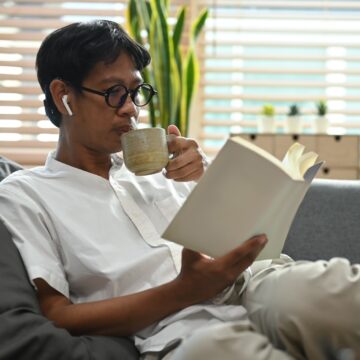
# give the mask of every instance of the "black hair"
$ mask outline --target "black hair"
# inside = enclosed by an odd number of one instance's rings
[[[36,65],[38,81],[45,95],[45,99],[44,104],[46,113],[50,120],[55,126],[59,127],[61,122],[61,114],[56,107],[51,95],[49,87],[51,82],[55,79],[60,79],[72,85],[76,90],[81,91],[80,87],[86,77],[97,63],[102,62],[109,64],[113,63],[122,53],[128,54],[132,59],[137,70],[141,71],[150,63],[151,59],[149,52],[141,45],[134,41],[118,23],[107,20],[94,20],[96,21],[74,23],[56,30],[47,36],[42,43],[36,57]]]

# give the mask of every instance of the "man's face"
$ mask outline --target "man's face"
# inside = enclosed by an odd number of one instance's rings
[[[129,97],[121,108],[112,108],[108,106],[103,96],[84,91],[80,94],[73,93],[75,101],[72,101],[71,106],[74,116],[69,119],[66,125],[70,131],[71,141],[76,141],[78,145],[96,153],[103,154],[108,154],[120,151],[121,147],[120,138],[121,134],[130,130],[130,117],[138,118],[139,110]],[[143,82],[140,73],[135,67],[133,62],[127,54],[121,54],[116,61],[111,64],[98,63],[92,70],[89,75],[84,81],[82,86],[103,92],[112,86],[120,84],[129,89],[134,89]]]

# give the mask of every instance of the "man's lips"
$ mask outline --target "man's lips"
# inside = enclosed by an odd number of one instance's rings
[[[120,136],[124,133],[128,132],[133,129],[132,128],[129,124],[119,127],[115,128],[114,131],[118,134],[116,135]]]

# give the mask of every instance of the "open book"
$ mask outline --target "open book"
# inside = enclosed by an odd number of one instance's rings
[[[292,145],[282,161],[253,144],[239,137],[229,138],[199,182],[188,197],[163,234],[163,238],[208,255],[212,257],[217,257],[223,255],[254,235],[265,233],[269,241],[258,257],[258,260],[275,258],[279,257],[295,214],[317,172],[321,166],[323,162],[316,163],[317,154],[313,152],[304,153],[304,146],[298,143]]]

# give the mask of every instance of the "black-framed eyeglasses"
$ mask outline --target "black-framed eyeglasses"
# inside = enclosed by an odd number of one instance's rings
[[[85,91],[99,95],[104,96],[106,101],[107,105],[113,108],[118,108],[122,107],[125,103],[128,96],[130,96],[131,99],[136,106],[142,107],[148,104],[151,100],[153,96],[157,94],[157,92],[150,84],[144,83],[138,86],[134,89],[127,89],[124,85],[118,84],[111,87],[105,91],[100,91],[92,89],[82,86],[81,89]]]

